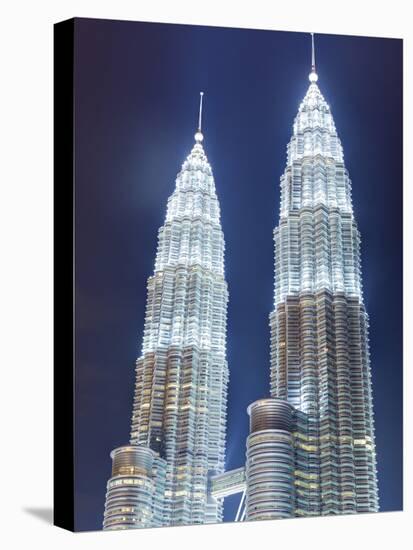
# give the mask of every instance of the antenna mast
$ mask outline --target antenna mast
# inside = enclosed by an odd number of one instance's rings
[[[309,79],[311,83],[313,83],[317,82],[318,78],[318,76],[316,72],[315,55],[315,54],[314,33],[310,33],[311,35],[312,50],[311,61],[311,72],[309,76]]]
[[[202,91],[201,90],[200,95],[199,114],[198,123],[198,127],[197,131],[195,135],[195,139],[197,143],[201,143],[203,141],[202,126],[202,116],[203,98],[204,92]]]

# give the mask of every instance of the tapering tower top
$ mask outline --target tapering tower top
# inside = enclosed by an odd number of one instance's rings
[[[312,55],[311,68],[311,72],[309,75],[309,79],[311,83],[316,82],[317,82],[318,78],[318,76],[316,72],[315,57],[314,35],[314,33],[311,33],[312,47]]]
[[[198,129],[195,135],[195,141],[200,144],[203,140],[202,127],[202,112],[203,98],[204,92],[201,91],[200,94],[199,114],[198,123]]]

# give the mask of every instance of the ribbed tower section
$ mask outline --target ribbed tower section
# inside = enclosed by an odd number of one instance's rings
[[[281,180],[281,202],[279,225],[274,229],[275,262],[274,309],[270,316],[271,338],[271,396],[285,400],[295,408],[295,514],[308,515],[372,512],[378,510],[378,500],[368,332],[369,323],[363,300],[360,260],[360,234],[353,214],[350,179],[344,163],[343,152],[330,109],[317,84],[317,76],[313,67],[308,89],[294,122],[293,133],[287,149],[287,164]]]
[[[250,434],[247,440],[246,464],[245,468],[246,496],[246,521],[287,518],[294,515],[294,451],[292,431],[293,427],[292,407],[284,400],[272,399],[262,399],[251,404],[247,409],[250,416]]]
[[[212,523],[222,520],[222,500],[213,499],[207,495],[211,475],[224,472],[228,368],[226,358],[226,324],[228,293],[224,272],[224,238],[220,221],[220,209],[211,168],[202,145],[203,136],[199,130],[195,136],[195,143],[176,179],[176,187],[168,202],[165,222],[159,231],[154,273],[148,279],[145,323],[142,352],[136,363],[136,379],[130,443],[149,447],[166,461],[166,470],[163,517],[163,525]]]

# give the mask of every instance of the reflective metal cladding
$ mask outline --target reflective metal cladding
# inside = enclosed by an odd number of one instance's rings
[[[136,379],[130,444],[112,451],[113,469],[108,485],[104,529],[221,522],[224,496],[243,492],[235,521],[366,512],[379,510],[369,342],[369,321],[363,298],[361,266],[360,236],[353,210],[350,179],[331,111],[318,86],[313,39],[310,85],[294,120],[284,173],[281,177],[281,198],[279,222],[274,231],[274,303],[269,319],[271,338],[270,398],[257,400],[249,406],[250,434],[247,439],[245,467],[224,473],[228,368],[226,358],[226,331],[228,291],[224,273],[224,240],[213,174],[202,145],[202,93],[198,128],[192,150],[177,177],[175,189],[168,201],[165,222],[159,232],[154,272],[148,279],[145,323],[142,352],[136,363]]]
[[[159,230],[154,272],[148,279],[146,311],[142,351],[136,363],[136,380],[129,446],[113,451],[113,475],[108,485],[104,528],[143,527],[149,526],[212,523],[222,520],[223,509],[222,500],[208,496],[211,475],[224,472],[228,369],[226,357],[226,330],[228,291],[224,273],[224,239],[220,219],[220,211],[213,174],[202,144],[204,138],[201,130],[202,102],[194,145],[176,178],[175,188],[168,201],[165,221]],[[114,487],[122,484],[122,498],[115,502]],[[155,471],[148,466],[152,459],[157,465]],[[123,480],[125,467],[127,478]]]
[[[351,196],[351,181],[344,163],[343,151],[330,108],[316,83],[318,79],[313,66],[310,76],[310,84],[294,122],[292,136],[287,149],[287,164],[281,179],[281,199],[279,223],[274,232],[275,263],[274,306],[270,316],[271,338],[271,396],[285,400],[294,407],[295,505],[294,515],[319,515],[378,511],[378,498],[368,330],[369,322],[363,300],[360,255],[360,235],[354,215]]]

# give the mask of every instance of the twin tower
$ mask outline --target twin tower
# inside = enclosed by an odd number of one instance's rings
[[[104,518],[104,530],[220,522],[223,518],[223,499],[230,494],[241,493],[237,521],[378,511],[378,498],[368,334],[368,318],[363,301],[360,261],[360,236],[352,209],[351,184],[331,112],[318,86],[313,56],[310,84],[294,122],[285,169],[281,179],[280,221],[274,232],[275,260],[274,306],[270,316],[271,342],[271,397],[254,402],[249,406],[250,432],[246,445],[246,462],[241,468],[225,472],[226,405],[229,374],[226,356],[226,335],[228,291],[224,270],[224,238],[220,221],[220,210],[212,171],[204,151],[201,128],[202,92],[199,123],[194,146],[177,177],[175,190],[168,200],[165,222],[159,231],[154,273],[148,279],[145,323],[142,352],[136,363],[136,383],[129,445],[115,449],[111,454],[113,462],[112,475],[108,482]]]

